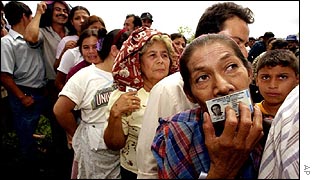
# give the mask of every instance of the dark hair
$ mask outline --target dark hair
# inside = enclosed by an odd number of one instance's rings
[[[79,48],[80,53],[82,54],[82,44],[84,40],[85,39],[89,37],[94,36],[99,39],[100,38],[105,37],[107,32],[106,29],[103,28],[98,30],[96,29],[86,29],[83,31],[79,37],[78,42],[77,40],[77,45]]]
[[[134,23],[134,27],[141,27],[142,25],[142,21],[140,17],[133,14],[128,14],[126,17],[127,20],[129,17],[133,17],[134,18],[133,25]]]
[[[218,104],[214,104],[211,106],[211,110],[214,114],[215,113],[213,109],[215,107],[221,108],[222,107]]]
[[[238,5],[233,2],[222,2],[224,3],[219,3],[215,4],[210,7],[208,7],[202,15],[198,23],[195,34],[195,38],[203,34],[213,33],[217,33],[221,31],[223,27],[224,22],[228,19],[236,16],[243,20],[248,24],[250,24],[254,22],[253,12],[248,8],[243,8],[242,6]]]
[[[269,43],[271,47],[270,50],[279,49],[287,49],[288,45],[288,42],[286,40],[278,38],[274,38],[276,39],[271,40]]]
[[[77,31],[71,23],[71,22],[73,19],[76,11],[80,10],[84,10],[90,17],[90,13],[87,8],[86,8],[82,6],[77,6],[73,7],[70,11],[68,19],[70,25],[69,28],[69,34],[67,35],[76,35],[77,33]]]
[[[285,49],[276,49],[274,50],[266,51],[266,53],[261,56],[257,61],[257,62],[254,67],[255,76],[257,76],[258,71],[262,68],[267,66],[270,67],[274,67],[278,65],[282,66],[283,67],[289,67],[293,69],[296,75],[299,75],[299,61],[295,55],[294,54],[294,53],[289,50]]]
[[[19,23],[21,20],[23,16],[24,13],[26,17],[30,17],[32,15],[32,11],[31,10],[27,5],[21,2],[15,1],[10,1],[4,6],[4,10],[5,16],[8,22],[11,26],[13,26]]]
[[[44,27],[51,26],[52,24],[52,20],[53,10],[54,4],[58,2],[59,3],[63,4],[67,9],[68,11],[68,15],[70,11],[70,8],[66,2],[62,1],[51,1],[52,3],[47,4],[47,9],[46,9],[44,14],[41,15],[41,17],[39,27],[43,28]],[[64,25],[69,29],[71,25],[70,26],[71,22],[69,25],[69,21]]]
[[[115,29],[111,31],[103,38],[99,39],[99,43],[100,41],[102,45],[98,51],[98,53],[101,59],[104,60],[109,54],[111,50],[111,46],[114,45],[116,46],[118,50],[120,49],[124,41],[127,40],[130,34],[130,32],[125,30],[126,29]]]
[[[180,65],[180,73],[183,79],[184,83],[184,84],[183,88],[186,94],[192,95],[190,83],[190,73],[187,65],[190,60],[193,53],[198,49],[203,46],[212,44],[217,43],[219,43],[228,47],[231,48],[234,53],[236,57],[240,59],[247,70],[249,71],[251,70],[251,66],[249,62],[244,56],[235,41],[228,37],[224,35],[216,34],[207,34],[200,36],[192,41],[184,50],[184,51],[181,56],[179,61]]]
[[[81,30],[84,31],[84,30],[89,28],[89,26],[96,22],[100,22],[104,27],[106,29],[105,23],[104,22],[102,18],[98,16],[94,15],[90,16],[89,16],[84,22],[81,27]]]
[[[187,44],[187,40],[183,34],[179,33],[172,33],[170,36],[170,37],[172,41],[178,38],[183,38],[185,42],[185,44]]]

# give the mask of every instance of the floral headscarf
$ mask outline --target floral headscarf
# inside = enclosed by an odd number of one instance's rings
[[[141,76],[140,63],[140,57],[139,52],[141,49],[151,37],[158,34],[162,34],[161,32],[145,27],[140,27],[132,32],[127,40],[123,44],[118,55],[116,56],[112,70],[114,81],[118,86],[119,90],[125,91],[127,86],[134,88],[138,90],[143,87],[143,80]]]

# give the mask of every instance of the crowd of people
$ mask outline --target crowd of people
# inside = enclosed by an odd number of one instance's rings
[[[18,136],[18,169],[11,170],[12,166],[6,167],[7,160],[1,163],[8,176],[37,178],[49,170],[51,176],[58,179],[174,179],[212,179],[299,178],[299,40],[297,35],[288,35],[285,39],[277,38],[273,32],[268,31],[259,38],[249,37],[250,32],[249,25],[255,23],[254,12],[233,2],[218,2],[209,7],[202,13],[196,28],[194,39],[188,43],[185,36],[176,32],[169,34],[152,28],[153,18],[151,12],[145,12],[140,15],[127,14],[122,26],[112,30],[106,29],[106,24],[100,16],[90,14],[89,10],[83,6],[72,7],[64,1],[43,1],[38,4],[34,16],[27,4],[17,1],[11,1],[5,4],[1,3],[1,115],[1,145],[3,135],[13,129]],[[50,169],[43,168],[39,150],[34,135],[41,116],[47,117],[52,133],[52,142],[48,148]],[[238,114],[230,105],[223,108],[216,104],[208,110],[206,101],[231,94],[245,89],[249,89],[254,111],[242,102],[237,102]],[[213,113],[219,116],[225,115],[224,121],[213,122],[209,113]],[[278,144],[283,144],[286,148],[279,148]],[[22,173],[11,174],[18,171]]]

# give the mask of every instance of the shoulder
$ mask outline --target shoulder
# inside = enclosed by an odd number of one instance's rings
[[[166,95],[173,94],[180,94],[183,90],[183,81],[181,76],[179,72],[177,72],[173,74],[168,76],[161,80],[151,89],[150,94],[155,94],[153,95],[160,94]]]

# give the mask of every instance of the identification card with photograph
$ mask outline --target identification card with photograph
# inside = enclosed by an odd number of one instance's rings
[[[126,86],[126,92],[136,91],[138,90],[129,86]]]
[[[225,107],[229,105],[231,107],[235,110],[236,114],[236,116],[239,116],[239,108],[238,106],[240,101],[241,101],[249,106],[251,112],[253,112],[253,107],[250,95],[250,93],[249,89],[246,89],[235,93],[220,97],[206,101],[206,104],[210,115],[212,120],[212,122],[216,122],[220,121],[225,120]]]

